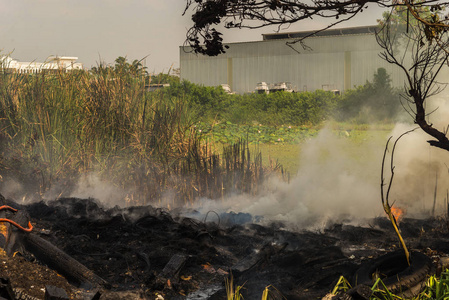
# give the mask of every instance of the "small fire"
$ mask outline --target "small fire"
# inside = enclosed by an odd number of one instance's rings
[[[398,207],[391,207],[391,211],[394,216],[398,222],[399,221],[400,221],[405,213],[406,212],[402,209]]]
[[[213,266],[209,263],[204,264],[202,265],[204,270],[209,273],[216,273],[216,271]]]

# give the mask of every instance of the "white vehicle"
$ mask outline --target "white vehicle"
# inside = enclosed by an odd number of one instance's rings
[[[232,92],[230,87],[229,84],[221,84],[221,86],[226,93],[229,94],[234,94],[236,93]]]
[[[341,94],[340,90],[336,89],[330,91],[332,92],[332,93],[337,96],[341,95]]]
[[[257,83],[257,85],[255,89],[256,93],[261,94],[265,93],[268,94],[269,94],[270,90],[268,84],[265,82],[259,82],[261,83]]]
[[[277,83],[273,85],[273,86],[270,90],[270,92],[284,91],[287,92],[293,92],[293,90],[291,84],[292,83],[286,82],[280,82],[282,83]]]

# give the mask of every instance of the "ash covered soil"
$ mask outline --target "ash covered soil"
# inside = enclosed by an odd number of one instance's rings
[[[9,278],[13,289],[38,299],[43,299],[46,285],[51,285],[65,289],[71,299],[92,299],[98,290],[101,294],[100,299],[225,299],[225,280],[232,274],[235,285],[243,285],[242,293],[245,299],[260,299],[264,288],[270,285],[287,299],[319,299],[329,292],[341,275],[349,279],[363,261],[383,254],[397,247],[397,239],[388,220],[382,217],[366,220],[364,227],[334,223],[319,231],[289,231],[280,223],[263,226],[255,224],[236,225],[229,222],[236,214],[226,220],[210,214],[207,223],[194,219],[180,216],[150,206],[106,209],[91,199],[66,198],[53,201],[22,205],[7,200],[9,204],[30,214],[35,233],[58,247],[87,267],[109,283],[109,287],[97,287],[87,290],[68,283],[65,278],[34,259],[33,254],[26,251],[20,251],[10,258],[0,251],[1,278]],[[435,260],[449,253],[449,243],[447,221],[442,218],[421,219],[404,219],[400,224],[403,235],[410,248],[435,256]]]

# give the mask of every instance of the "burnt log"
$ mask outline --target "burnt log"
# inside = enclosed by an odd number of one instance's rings
[[[424,288],[427,277],[435,273],[435,269],[431,258],[421,252],[413,251],[411,253],[410,265],[408,264],[403,250],[399,250],[381,256],[375,259],[365,262],[356,272],[353,279],[353,283],[360,284],[372,285],[378,277],[382,279],[383,283],[388,290],[392,293],[398,294],[402,297],[413,298]]]
[[[24,232],[14,226],[10,226],[10,232],[7,246],[6,246],[5,250],[8,255],[12,255],[17,249],[22,249],[34,255],[38,260],[62,275],[71,283],[78,286],[86,288],[100,287],[108,287],[109,285],[106,281],[95,274],[92,271],[51,243],[37,235],[33,233]],[[17,223],[23,226],[28,223],[29,216],[25,211],[20,211],[14,216],[13,220]]]
[[[23,244],[26,250],[31,253],[40,261],[61,274],[70,282],[85,288],[92,288],[98,286],[102,286],[106,287],[110,285],[106,281],[95,274],[89,269],[73,258],[46,240],[32,233],[22,233],[23,239]]]

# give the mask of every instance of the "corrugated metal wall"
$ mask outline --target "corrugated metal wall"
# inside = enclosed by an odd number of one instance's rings
[[[290,82],[296,91],[313,91],[319,89],[329,90],[336,89],[343,91],[354,86],[363,85],[367,80],[372,81],[373,75],[379,67],[384,67],[390,75],[393,86],[403,87],[404,77],[400,69],[383,61],[379,56],[381,49],[378,45],[373,34],[360,34],[358,35],[348,35],[317,37],[311,37],[305,40],[306,45],[312,50],[305,50],[298,44],[294,46],[300,53],[296,52],[285,44],[287,40],[272,40],[253,42],[227,44],[229,48],[226,53],[215,57],[210,57],[189,53],[189,48],[180,47],[180,58],[181,78],[199,84],[210,86],[218,86],[226,83],[230,85],[232,90],[238,93],[253,92],[258,82],[276,83],[281,82]]]

